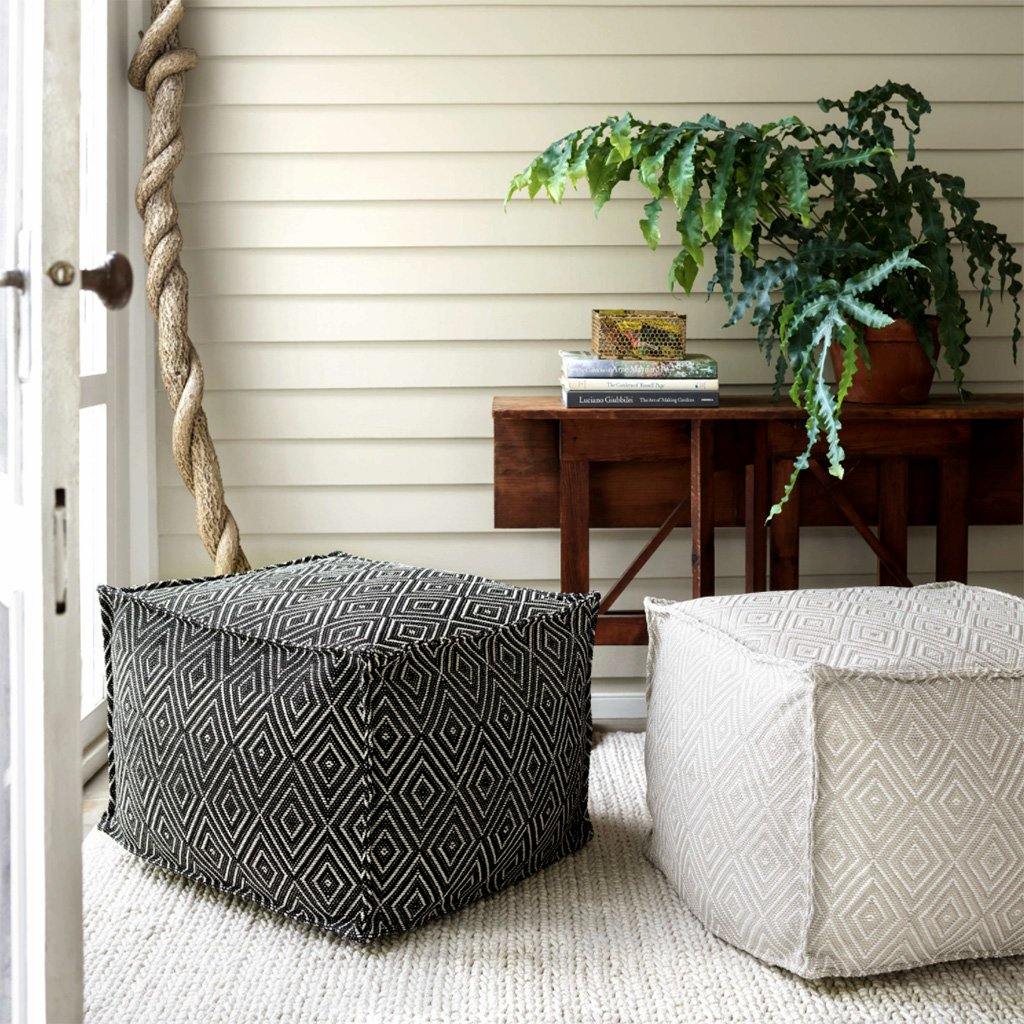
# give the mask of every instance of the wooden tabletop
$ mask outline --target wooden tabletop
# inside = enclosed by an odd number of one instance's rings
[[[803,419],[806,413],[794,407],[786,396],[775,402],[767,389],[763,394],[731,395],[722,393],[720,406],[714,407],[640,409],[632,408],[570,409],[564,407],[559,396],[515,396],[494,398],[493,403],[494,418],[557,420],[595,419],[645,419],[778,420]],[[980,394],[964,400],[954,396],[938,396],[921,405],[901,406],[845,404],[842,410],[843,420],[859,419],[940,420],[961,419],[1024,419],[1024,394],[1020,393]]]

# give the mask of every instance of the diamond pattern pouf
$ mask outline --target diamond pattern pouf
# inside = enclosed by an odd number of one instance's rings
[[[870,974],[948,960],[1006,955],[1024,952],[1024,600],[997,592],[953,583],[908,589],[876,588],[755,594],[672,603],[649,598],[646,604],[651,643],[646,761],[652,830],[647,851],[698,918],[715,934],[746,951],[805,977]]]
[[[100,588],[106,646],[110,735],[110,805],[99,826],[134,854],[192,879],[352,939],[366,940],[405,930],[500,890],[582,847],[592,835],[587,810],[591,667],[597,596],[534,592],[474,577],[335,555],[310,558],[241,575],[153,585],[129,590]]]

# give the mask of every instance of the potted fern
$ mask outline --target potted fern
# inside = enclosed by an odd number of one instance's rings
[[[831,474],[843,476],[840,415],[844,400],[920,401],[926,396],[940,354],[962,396],[970,323],[952,256],[962,252],[971,284],[979,291],[982,312],[991,317],[995,290],[1010,297],[1015,312],[1011,343],[1016,358],[1020,329],[1021,267],[1006,236],[977,216],[979,204],[966,195],[963,179],[927,169],[914,161],[921,118],[932,108],[912,86],[890,83],[855,93],[848,101],[819,100],[821,110],[845,113],[845,121],[815,128],[792,116],[759,126],[745,123],[730,127],[713,115],[675,125],[642,121],[627,113],[569,133],[554,142],[512,179],[507,198],[525,189],[532,198],[542,191],[559,203],[568,187],[585,179],[598,214],[618,184],[635,176],[650,193],[640,221],[640,232],[653,250],[661,243],[663,214],[668,207],[682,242],[670,268],[669,284],[690,291],[708,259],[707,292],[721,291],[728,309],[728,326],[749,315],[765,358],[774,365],[776,395],[789,376],[791,400],[806,413],[808,443],[773,514],[780,508],[818,441],[824,441]],[[896,154],[896,131],[906,135],[906,159]],[[829,362],[835,367],[835,384],[827,379]]]

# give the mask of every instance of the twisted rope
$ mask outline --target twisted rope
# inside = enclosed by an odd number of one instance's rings
[[[162,380],[173,411],[172,450],[180,476],[195,499],[198,533],[218,575],[249,570],[249,564],[241,547],[237,524],[226,503],[219,464],[202,405],[204,380],[202,364],[188,334],[188,278],[180,262],[182,237],[178,222],[178,210],[172,191],[174,174],[184,154],[181,126],[185,74],[199,63],[195,50],[178,46],[178,26],[184,14],[183,0],[152,0],[153,19],[129,64],[128,79],[133,88],[144,90],[150,109],[146,156],[134,199],[144,222],[144,249],[148,267],[146,282],[147,300],[157,322],[158,347]]]

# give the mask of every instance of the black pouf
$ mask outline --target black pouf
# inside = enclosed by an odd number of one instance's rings
[[[105,636],[110,734],[110,805],[99,826],[130,851],[163,868],[352,939],[365,940],[400,932],[487,896],[578,850],[592,835],[587,810],[591,666],[598,595],[557,594],[517,588],[481,578],[367,560],[338,553],[231,576],[100,591]]]

